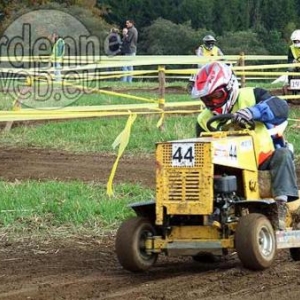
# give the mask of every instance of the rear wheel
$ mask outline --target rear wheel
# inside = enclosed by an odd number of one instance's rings
[[[154,253],[147,253],[145,249],[145,244],[147,237],[155,235],[155,228],[147,218],[139,217],[134,217],[122,223],[117,232],[116,239],[116,251],[117,257],[121,265],[127,270],[134,272],[139,272],[144,271],[148,269],[154,265],[157,259],[158,254]]]
[[[276,242],[274,230],[270,222],[264,215],[260,214],[253,213],[245,216],[240,219],[237,228],[235,235],[235,247],[237,251],[238,256],[244,266],[249,269],[256,270],[261,270],[270,267],[273,262],[275,258],[276,252]]]

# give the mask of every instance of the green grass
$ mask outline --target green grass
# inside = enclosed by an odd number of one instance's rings
[[[77,90],[73,93],[79,92],[79,96],[74,98],[76,100],[71,100],[64,96],[68,91],[68,87],[46,85],[45,83],[35,83],[30,91],[25,92],[25,99],[21,100],[23,108],[40,108],[73,106],[98,105],[136,104],[145,103],[152,103],[153,100],[158,101],[159,95],[157,91],[151,91],[147,92],[137,90],[139,89],[158,89],[158,82],[137,81],[132,84],[124,83],[120,81],[110,81],[104,82],[100,81],[95,91],[90,90],[95,85],[92,83],[88,83],[88,88],[85,88],[84,92],[82,93]],[[14,102],[18,97],[16,91],[12,90],[7,93],[0,93],[1,97],[0,110],[11,110]],[[103,94],[96,91],[99,89],[104,89],[104,93],[107,87],[109,92],[111,92],[111,87],[116,93],[130,95],[146,98],[149,101],[126,98],[117,95]],[[171,95],[166,94],[166,101],[170,102],[175,101],[184,101],[191,100],[190,95],[187,93],[182,95]],[[166,84],[166,87],[178,86],[184,88],[188,82],[182,81],[180,82],[171,82]],[[55,100],[54,97],[59,92],[62,96],[60,100]],[[19,88],[22,90],[23,85]]]
[[[300,121],[300,107],[297,107],[293,106],[290,110],[289,118],[291,119],[287,128],[285,132],[285,136],[288,142],[292,143],[294,145],[295,153],[297,157],[297,160],[299,160],[300,152],[300,146],[299,148],[300,142],[300,137],[299,132],[300,124],[299,119]],[[294,121],[297,120],[299,121]]]
[[[79,182],[69,182],[67,183],[54,181],[42,182],[32,181],[9,183],[0,181],[1,198],[0,205],[0,223],[1,227],[12,227],[16,230],[45,230],[51,227],[70,226],[81,227],[93,229],[96,227],[101,228],[115,227],[120,221],[131,215],[133,211],[127,206],[130,203],[151,200],[154,192],[138,185],[124,184],[120,184],[115,187],[115,197],[109,198],[106,194],[106,187],[95,184],[86,184]]]
[[[109,152],[113,151],[112,144],[115,139],[124,128],[127,121],[127,117],[120,117],[118,118],[102,118],[90,120],[76,120],[65,122],[50,123],[34,126],[23,126],[14,128],[9,132],[0,134],[0,144],[3,146],[34,147],[58,149],[76,152]],[[156,126],[159,119],[159,116],[151,116],[139,115],[133,125],[129,143],[126,152],[131,153],[153,153],[155,148],[155,143],[161,141],[178,139],[182,138],[193,137],[194,133],[194,127],[196,116],[166,117],[164,131],[160,131]]]

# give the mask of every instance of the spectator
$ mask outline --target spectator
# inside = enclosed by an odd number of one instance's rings
[[[125,54],[129,55],[131,52],[130,47],[130,43],[128,39],[128,30],[125,26],[125,28],[123,28],[122,33],[122,39],[121,54],[123,55],[127,55]]]
[[[122,43],[121,38],[119,33],[119,29],[115,28],[112,28],[109,34],[105,40],[104,45],[105,54],[109,56],[113,56],[121,54],[121,47]]]
[[[123,42],[124,44],[125,42],[126,46],[123,47],[126,49],[126,53],[124,50],[124,55],[129,56],[135,56],[137,52],[137,48],[138,32],[135,26],[134,25],[134,21],[132,20],[127,20],[126,22],[126,26],[128,30],[125,40],[123,36]],[[132,82],[132,75],[128,75],[130,76],[126,76],[122,77],[122,81],[125,82]],[[133,70],[133,66],[127,66],[126,69],[128,72],[132,72]],[[128,50],[127,52],[127,43],[128,45]]]
[[[207,108],[199,114],[196,126],[196,133],[198,137],[201,132],[208,131],[206,124],[209,118],[215,115],[232,113],[234,122],[239,124],[243,127],[250,122],[255,121],[256,125],[255,130],[261,141],[258,157],[259,170],[270,170],[273,196],[277,204],[279,220],[278,228],[284,231],[287,210],[286,205],[286,201],[293,201],[298,199],[298,193],[297,180],[293,158],[293,154],[281,136],[274,134],[271,136],[267,130],[278,126],[287,124],[288,112],[289,108],[285,101],[275,96],[271,96],[268,91],[261,88],[239,88],[237,79],[229,66],[220,62],[212,62],[203,66],[198,73],[192,93],[192,98],[200,98]]]
[[[65,51],[65,43],[63,39],[55,32],[51,34],[51,42],[53,43],[53,47],[52,52],[51,59],[53,63],[55,80],[57,81],[61,81],[61,65]]]

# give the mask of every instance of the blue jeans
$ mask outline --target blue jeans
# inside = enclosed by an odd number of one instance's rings
[[[130,76],[123,76],[121,79],[121,81],[126,82],[130,82],[131,84],[132,80],[132,75],[128,75]],[[122,69],[122,71],[127,72],[132,72],[133,70],[133,66],[123,66]],[[125,54],[125,56],[135,56],[136,54],[137,53],[133,53],[129,54]]]
[[[61,64],[58,62],[54,62],[54,75],[55,81],[61,81]]]
[[[266,160],[259,168],[261,170],[270,170],[272,186],[273,197],[284,195],[288,197],[288,201],[293,201],[298,199],[298,194],[297,177],[292,152],[287,147],[283,147],[275,150],[271,157]]]

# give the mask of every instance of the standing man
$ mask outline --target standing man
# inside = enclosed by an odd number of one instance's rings
[[[126,35],[125,42],[123,39],[123,43],[128,43],[128,51],[125,51],[127,52],[123,54],[126,56],[135,56],[137,52],[137,48],[138,32],[135,26],[134,25],[134,21],[130,19],[126,21],[126,26],[128,30],[127,37]],[[128,76],[126,76],[122,77],[122,81],[127,82],[132,82],[132,75]],[[127,71],[132,72],[133,70],[133,66],[126,66],[128,67],[124,67]]]
[[[55,32],[53,32],[51,36],[51,41],[53,44],[53,46],[51,58],[53,63],[55,80],[57,81],[61,81],[61,65],[65,51],[65,43],[63,39]]]

